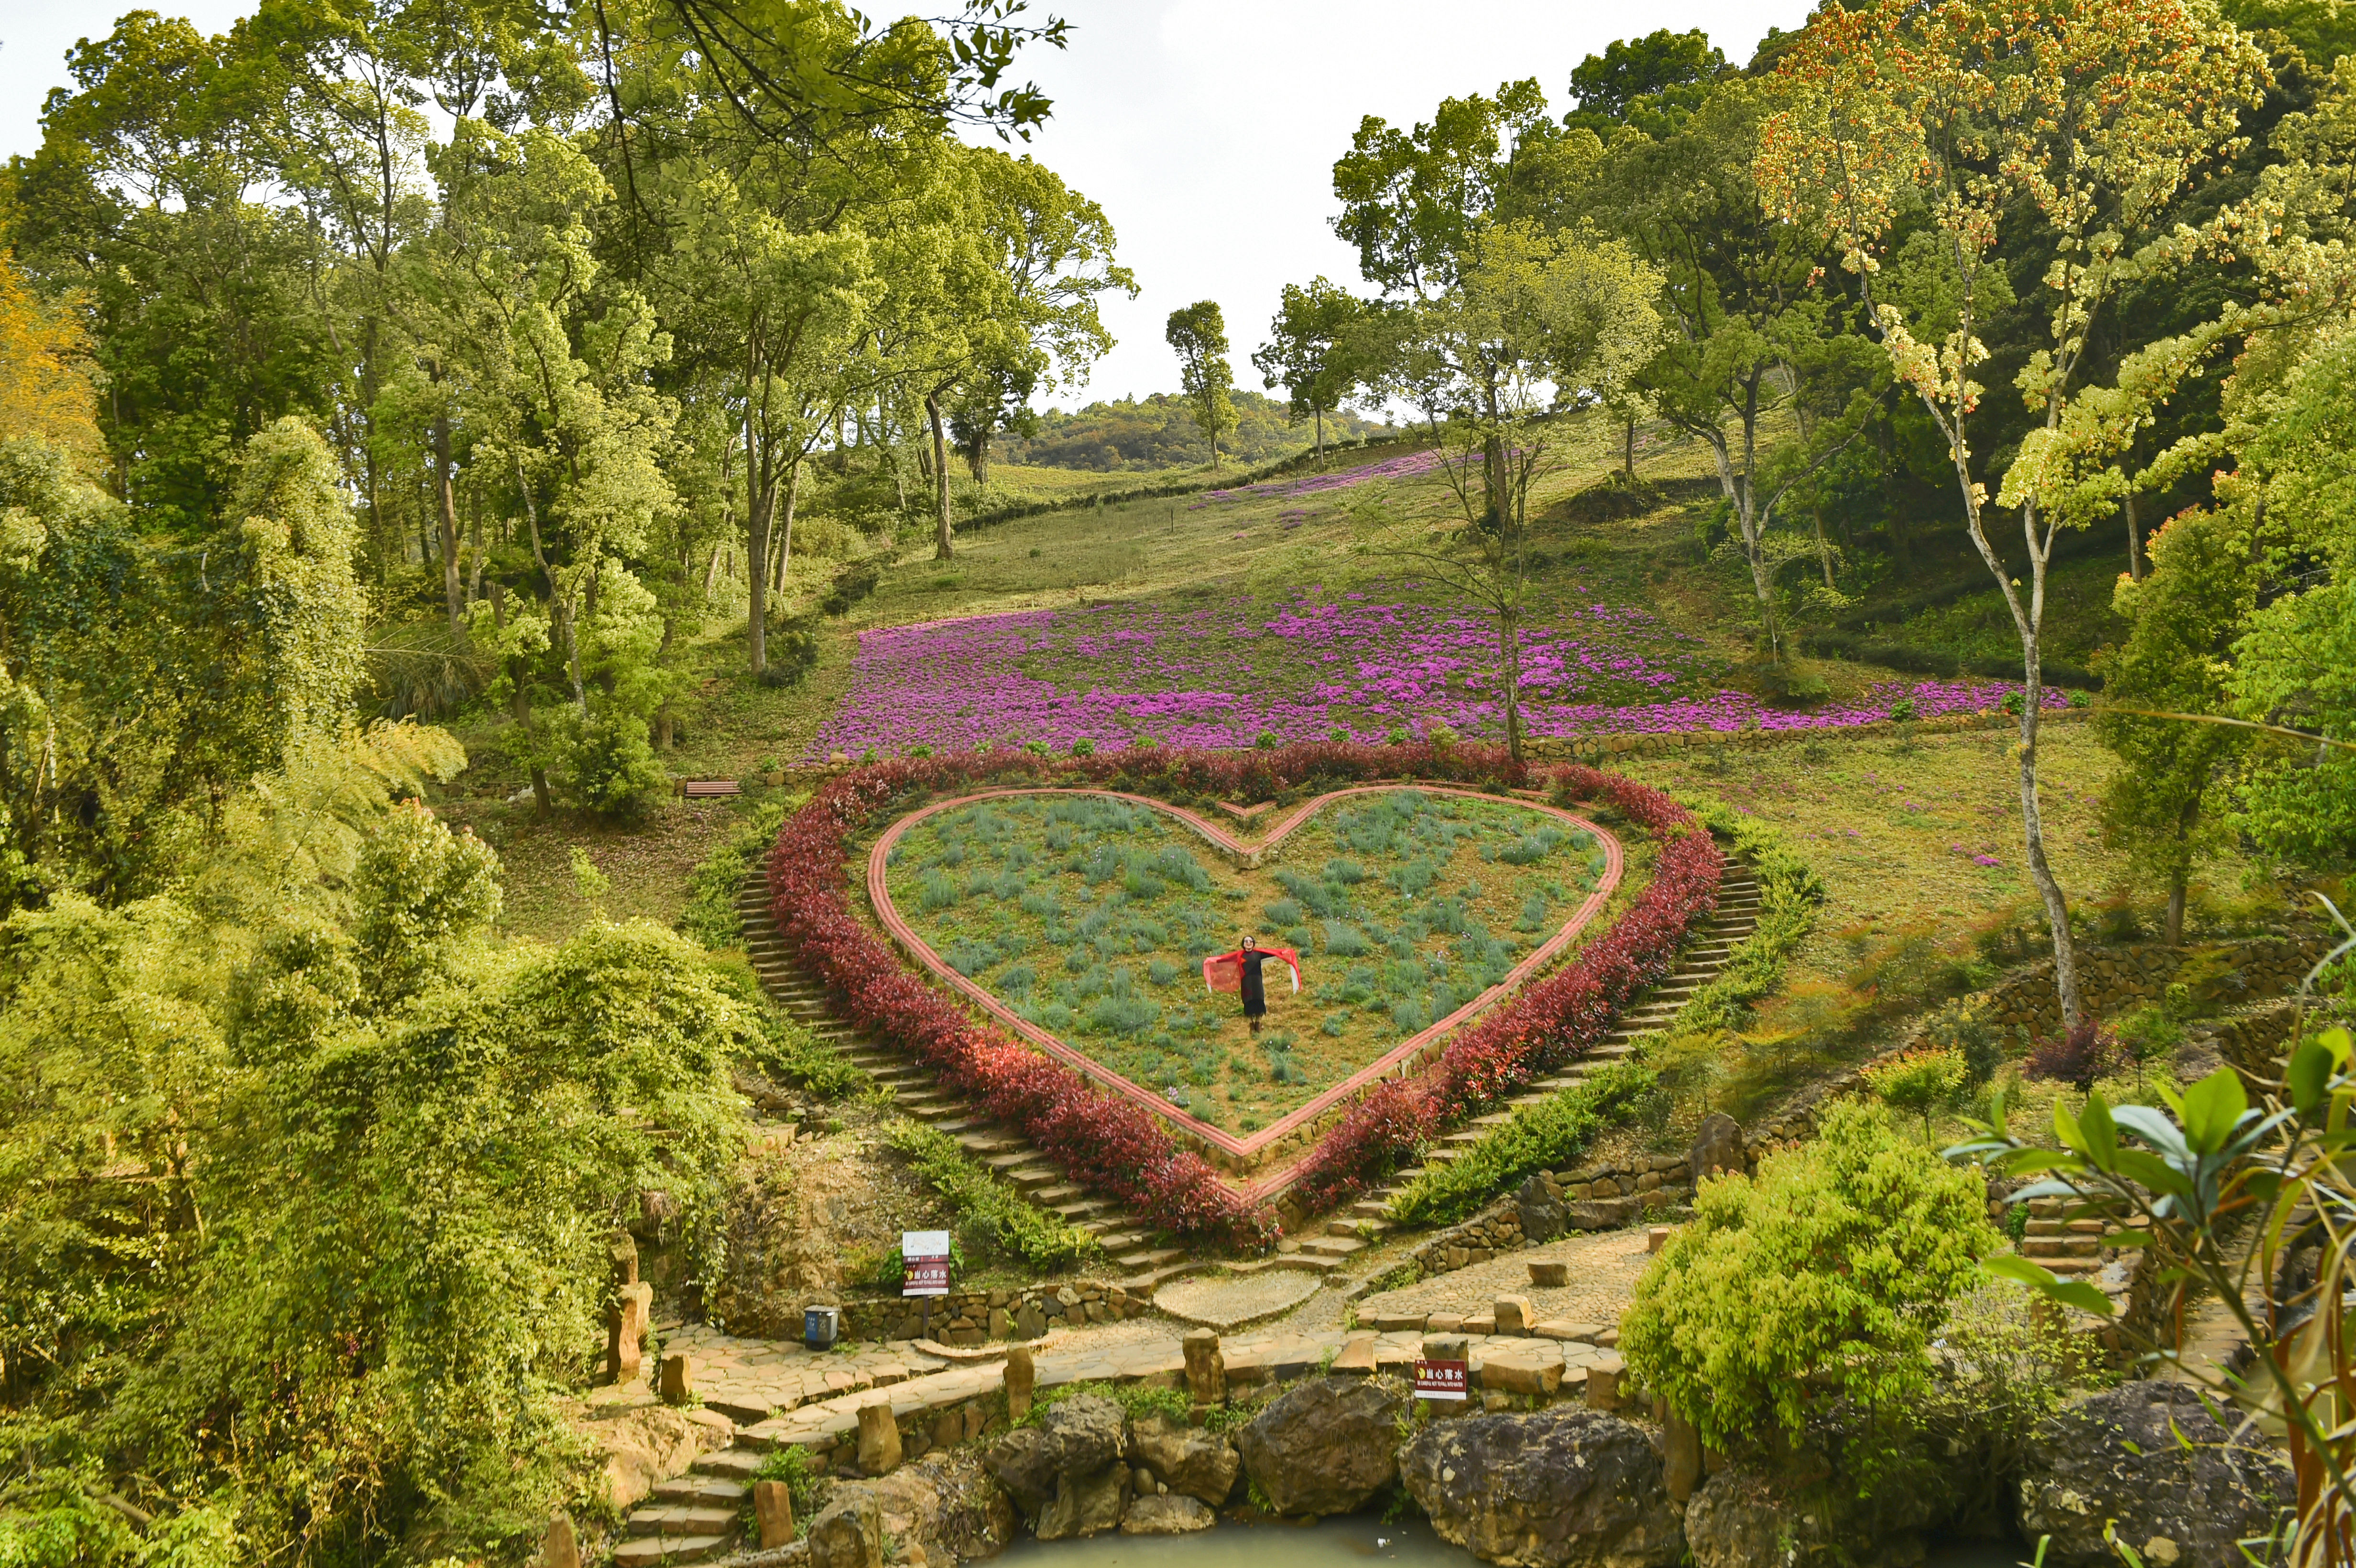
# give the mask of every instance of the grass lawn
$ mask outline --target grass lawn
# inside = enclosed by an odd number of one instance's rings
[[[1550,817],[1512,804],[1405,789],[1332,805],[1286,840],[1279,865],[1234,870],[1184,827],[1151,809],[1102,797],[1013,797],[958,807],[921,822],[895,845],[888,883],[895,907],[947,962],[1076,1048],[1229,1131],[1255,1132],[1499,981],[1591,893],[1605,862],[1601,844]],[[1269,1019],[1259,1036],[1250,1035],[1235,997],[1206,993],[1201,964],[1247,934],[1301,953],[1303,989],[1295,997],[1281,964],[1269,967]]]
[[[1818,925],[1791,965],[1780,994],[1764,1004],[1743,1034],[1719,1041],[1717,1061],[1684,1064],[1693,1100],[1679,1114],[1697,1117],[1701,1102],[1717,1093],[1740,1116],[1760,1111],[1847,1062],[1895,1043],[1917,1012],[1990,980],[2002,966],[2048,954],[2040,905],[2023,866],[2014,734],[2010,729],[1913,739],[1840,737],[1760,751],[1647,759],[1628,766],[1644,781],[1723,800],[1783,829],[1825,878],[1829,892]],[[2040,802],[2050,859],[2075,912],[2098,934],[2126,936],[2157,930],[2158,893],[2131,882],[2125,851],[2102,840],[2098,803],[2115,761],[2084,724],[2055,724],[2042,731]],[[2233,934],[2284,916],[2286,897],[2261,868],[2230,856],[2211,864],[2193,891],[2190,939]]]

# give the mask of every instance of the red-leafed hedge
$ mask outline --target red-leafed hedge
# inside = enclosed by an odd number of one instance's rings
[[[801,963],[840,997],[847,1017],[934,1066],[948,1087],[1015,1127],[1078,1182],[1128,1205],[1154,1226],[1188,1239],[1264,1248],[1278,1233],[1273,1215],[1237,1196],[1199,1156],[1178,1147],[1151,1115],[985,1024],[918,976],[851,912],[844,867],[853,836],[926,795],[986,785],[1129,786],[1183,795],[1262,797],[1299,784],[1408,778],[1479,784],[1524,785],[1530,774],[1497,747],[1338,743],[1241,752],[1135,751],[1083,759],[992,752],[883,762],[835,777],[784,824],[766,867],[773,914]],[[1712,843],[1665,795],[1590,768],[1565,770],[1574,795],[1606,797],[1633,822],[1667,838],[1653,884],[1615,928],[1569,966],[1460,1037],[1425,1080],[1377,1089],[1318,1146],[1305,1189],[1317,1208],[1357,1189],[1457,1113],[1508,1091],[1599,1040],[1627,996],[1665,971],[1692,913],[1713,907],[1720,860]]]
[[[1590,1050],[1609,1034],[1627,1000],[1672,972],[1680,945],[1696,919],[1713,912],[1725,859],[1702,826],[1667,795],[1615,774],[1573,764],[1556,774],[1575,799],[1605,798],[1626,818],[1662,841],[1652,880],[1624,915],[1567,965],[1458,1035],[1431,1071],[1415,1080],[1390,1083],[1363,1099],[1317,1146],[1294,1189],[1310,1212],[1323,1211],[1373,1184],[1449,1123],[1498,1100]]]

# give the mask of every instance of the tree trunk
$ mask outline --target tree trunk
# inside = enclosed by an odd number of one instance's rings
[[[572,607],[546,556],[537,520],[536,507],[518,454],[516,463],[519,489],[527,516],[535,559],[549,587],[549,606],[560,635],[560,641],[576,705],[585,717],[588,709]]]
[[[2035,503],[2023,507],[2023,525],[2032,576],[2030,603],[2023,610],[2001,562],[1986,539],[1976,505],[1967,502],[1967,517],[1974,541],[1995,575],[2015,616],[2024,652],[2024,682],[2017,756],[2025,844],[2030,874],[2046,911],[2054,948],[2057,994],[2066,1030],[2075,1030],[2083,1018],[2066,899],[2046,855],[2038,786],[2038,744],[2041,715],[2041,626],[2046,588],[2046,558],[2037,545]]]
[[[2146,573],[2146,560],[2140,535],[2136,496],[2132,490],[2123,500],[2123,509],[2126,530],[2129,573],[2132,581],[2139,583]]]
[[[1500,615],[1500,627],[1505,688],[1505,713],[1509,757],[1518,765],[1523,760],[1523,740],[1518,701],[1519,667],[1518,627],[1516,612],[1509,608]]]
[[[1623,471],[1627,481],[1632,487],[1635,482],[1634,453],[1635,421],[1632,414],[1624,422]]]
[[[1837,592],[1829,546],[1824,528],[1820,506],[1811,508],[1815,535],[1825,586],[1828,593]]]
[[[2166,945],[2175,947],[2182,945],[2189,879],[2188,873],[2181,868],[2170,874],[2163,939]]]
[[[466,595],[466,603],[470,604],[481,598],[487,551],[483,542],[480,500],[476,498],[470,507],[469,526],[472,557]]]
[[[1323,407],[1314,410],[1315,437],[1315,462],[1322,470],[1324,461],[1324,440],[1323,427]]]
[[[953,559],[953,549],[949,487],[947,466],[947,450],[942,413],[937,395],[927,391],[925,402],[932,440],[932,456],[936,497],[936,560],[944,560]]]
[[[757,677],[766,669],[766,632],[768,568],[768,535],[771,509],[774,505],[774,487],[766,482],[752,482],[757,471],[748,463],[748,493],[746,579],[748,589],[748,643],[751,672]]]
[[[458,556],[458,527],[455,508],[449,422],[446,417],[434,420],[432,432],[446,607],[450,628],[455,636],[463,631],[464,607]]]
[[[703,586],[703,599],[708,605],[714,593],[720,571],[723,545],[716,542],[712,548]]]
[[[793,529],[803,464],[800,456],[797,455],[789,464],[781,532],[777,552],[777,587],[779,594],[783,597],[789,565]]]
[[[545,769],[539,760],[522,659],[511,657],[509,661],[509,674],[511,684],[509,705],[511,718],[527,736],[527,752],[531,757],[529,773],[537,809],[544,815],[553,808]],[[495,625],[503,630],[506,623],[503,588],[494,580],[490,594]]]

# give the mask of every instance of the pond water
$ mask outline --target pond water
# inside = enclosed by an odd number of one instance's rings
[[[1327,1519],[1312,1525],[1221,1523],[1214,1529],[1180,1536],[1140,1537],[1108,1534],[1087,1540],[1044,1543],[1024,1537],[995,1561],[1002,1568],[1358,1568],[1372,1562],[1410,1568],[1483,1568],[1471,1554],[1439,1539],[1427,1522],[1419,1519],[1384,1523],[1373,1513]],[[2029,1554],[2010,1544],[1973,1541],[1934,1546],[1925,1568],[2013,1568]]]

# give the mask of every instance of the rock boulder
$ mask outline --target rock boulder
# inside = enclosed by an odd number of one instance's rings
[[[886,1533],[902,1541],[924,1546],[929,1562],[938,1564],[993,1556],[1016,1535],[1016,1515],[1006,1492],[994,1484],[970,1449],[931,1454],[880,1478],[836,1482],[829,1504],[864,1495],[876,1500]]]
[[[984,1453],[983,1464],[1035,1528],[1066,1480],[1094,1478],[1109,1467],[1117,1467],[1128,1449],[1125,1414],[1117,1404],[1099,1396],[1083,1395],[1059,1402],[1035,1426],[1021,1427],[1003,1435]]]
[[[1428,1427],[1409,1444],[1398,1461],[1405,1484],[1441,1537],[1488,1562],[1525,1568],[1670,1568],[1686,1549],[1679,1511],[1666,1494],[1661,1461],[1642,1430],[1615,1416],[1576,1409],[1556,1413],[1484,1415],[1449,1421]]]
[[[1563,1233],[1567,1223],[1565,1208],[1555,1190],[1550,1189],[1542,1178],[1533,1175],[1516,1189],[1515,1198],[1524,1241],[1534,1245],[1553,1240]]]
[[[1685,1516],[1685,1533],[1697,1568],[1797,1568],[1802,1548],[1793,1531],[1793,1512],[1760,1478],[1745,1471],[1730,1468],[1709,1477],[1693,1495]]]
[[[1066,1473],[1059,1477],[1056,1494],[1039,1514],[1034,1533],[1043,1541],[1089,1536],[1119,1527],[1130,1505],[1131,1476],[1128,1467],[1117,1461],[1091,1473]]]
[[[809,1536],[809,1568],[884,1568],[884,1525],[882,1509],[873,1494],[854,1493],[830,1502],[813,1520]]]
[[[1244,1467],[1280,1514],[1321,1515],[1345,1513],[1359,1508],[1397,1477],[1398,1424],[1408,1403],[1401,1394],[1372,1381],[1330,1377],[1306,1381],[1275,1399],[1238,1432],[1237,1444]]]
[[[1713,1113],[1704,1117],[1689,1151],[1690,1170],[1696,1183],[1714,1174],[1742,1174],[1746,1168],[1746,1151],[1739,1123],[1723,1113]]]
[[[1164,1496],[1139,1497],[1131,1503],[1120,1524],[1125,1534],[1155,1535],[1184,1533],[1207,1529],[1216,1521],[1213,1509],[1196,1499],[1175,1492]]]
[[[2066,1564],[2112,1563],[2115,1557],[2103,1539],[2106,1522],[2115,1521],[2117,1538],[2152,1563],[2188,1568],[2240,1568],[2245,1561],[2235,1541],[2265,1532],[2295,1494],[2290,1467],[2260,1435],[2231,1434],[2209,1414],[2191,1386],[2156,1381],[2129,1382],[2075,1403],[2039,1424],[2025,1452],[2017,1517],[2024,1538],[2052,1537],[2048,1561]]]
[[[1132,1455],[1174,1494],[1184,1494],[1214,1508],[1224,1503],[1233,1489],[1240,1461],[1236,1450],[1224,1437],[1159,1416],[1149,1416],[1134,1424]]]

